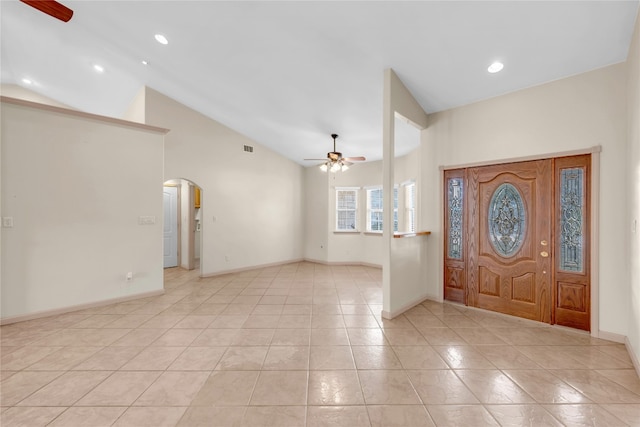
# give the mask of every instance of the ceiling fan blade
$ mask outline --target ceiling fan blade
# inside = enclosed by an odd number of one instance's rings
[[[359,156],[357,157],[347,157],[343,158],[344,160],[352,162],[355,161],[364,161],[367,159],[363,156]]]
[[[58,2],[53,0],[19,0],[22,2],[51,16],[56,18],[62,21],[67,22],[72,18],[73,14],[73,10],[72,10]]]

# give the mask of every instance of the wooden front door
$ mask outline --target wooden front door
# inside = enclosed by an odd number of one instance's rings
[[[584,155],[444,171],[445,196],[444,289],[445,299],[476,307],[548,323],[563,325],[586,330],[590,329],[589,195],[590,175],[590,155]]]
[[[548,323],[551,321],[551,283],[550,246],[552,227],[551,209],[553,201],[551,189],[552,169],[550,160],[534,161],[469,169],[469,204],[477,207],[477,214],[469,217],[469,246],[468,305]]]

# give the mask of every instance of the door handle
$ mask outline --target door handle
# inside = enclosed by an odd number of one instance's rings
[[[541,253],[540,251],[540,256],[544,257],[545,258],[549,256],[549,253],[546,251],[542,251]]]

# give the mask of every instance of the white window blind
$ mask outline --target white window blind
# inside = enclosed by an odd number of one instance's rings
[[[399,225],[398,216],[398,187],[394,187],[394,210],[393,214],[394,226],[393,231],[397,233]]]
[[[341,231],[357,231],[357,207],[358,189],[344,189],[336,188],[336,230]]]
[[[405,205],[405,222],[406,228],[408,232],[416,232],[416,186],[414,182],[404,185]]]
[[[376,187],[367,190],[367,231],[372,232],[379,232],[383,231],[383,191],[381,187]],[[394,231],[398,231],[398,188],[394,187],[394,210],[393,215],[394,227]]]
[[[382,231],[383,221],[383,195],[382,188],[378,187],[378,188],[367,189],[367,231],[371,232]]]

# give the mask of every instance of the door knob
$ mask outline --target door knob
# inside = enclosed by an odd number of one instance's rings
[[[544,251],[540,252],[540,254],[541,256],[546,258],[547,257],[549,256],[549,253],[545,251]]]

